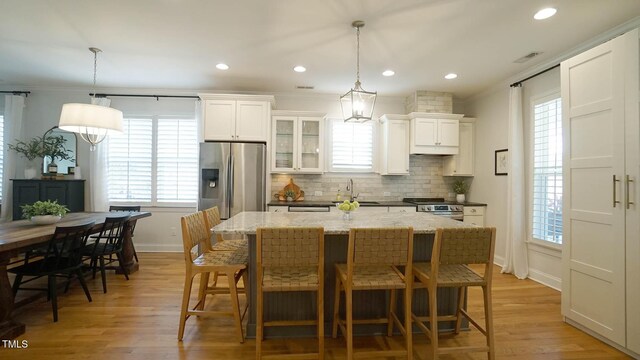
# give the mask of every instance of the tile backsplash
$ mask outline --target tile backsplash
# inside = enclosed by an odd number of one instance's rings
[[[442,156],[434,155],[410,155],[410,175],[383,176],[376,174],[338,173],[327,173],[319,175],[273,174],[271,178],[271,196],[278,192],[288,183],[290,178],[305,192],[305,200],[334,200],[338,189],[340,189],[343,199],[345,199],[347,181],[351,178],[354,183],[354,194],[360,193],[359,200],[380,200],[391,201],[400,200],[405,197],[442,197],[448,200],[454,200],[455,195],[451,190],[451,183],[456,179],[443,176]],[[321,191],[323,196],[315,196],[315,191]],[[389,192],[389,196],[384,196],[385,192]]]

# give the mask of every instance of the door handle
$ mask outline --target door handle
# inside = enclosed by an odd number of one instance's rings
[[[229,203],[230,209],[233,205],[234,191],[234,161],[233,156],[232,154],[229,158],[229,173],[230,177],[229,186]]]
[[[629,209],[630,209],[630,205],[634,205],[635,203],[631,201],[630,200],[630,193],[629,195],[630,187],[630,183],[634,182],[635,181],[631,179],[629,175],[626,175],[626,208]]]
[[[613,207],[615,208],[617,203],[618,204],[621,202],[615,199],[618,197],[616,195],[616,182],[620,182],[620,180],[618,179],[616,179],[616,175],[614,173],[613,178]]]

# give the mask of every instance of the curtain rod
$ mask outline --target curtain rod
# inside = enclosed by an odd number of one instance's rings
[[[522,82],[524,82],[538,76],[547,72],[560,66],[560,64],[556,64],[556,65],[550,67],[546,69],[532,75],[526,78],[511,84],[510,87],[513,87],[520,86]]]
[[[90,93],[89,96],[94,96],[99,98],[110,97],[135,97],[152,98],[156,98],[157,101],[159,101],[159,98],[182,98],[197,99],[201,99],[197,96],[175,95],[150,95],[128,94],[118,94],[96,93]]]
[[[0,91],[0,93],[3,93],[16,95],[20,95],[24,94],[27,98],[30,93],[30,91]]]

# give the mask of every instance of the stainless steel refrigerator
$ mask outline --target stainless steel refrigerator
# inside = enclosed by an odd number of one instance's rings
[[[266,198],[266,145],[258,143],[200,142],[199,169],[200,178],[199,183],[199,194],[198,209],[203,210],[215,206],[219,208],[222,219],[226,219],[244,211],[264,211]]]

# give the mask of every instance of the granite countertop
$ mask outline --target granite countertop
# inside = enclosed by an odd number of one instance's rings
[[[336,202],[332,201],[306,201],[308,200],[300,201],[294,201],[290,202],[284,201],[277,201],[273,200],[266,205],[271,206],[285,206],[302,207],[307,206],[311,207],[334,206]],[[401,207],[399,206],[415,207],[416,205],[411,203],[400,201],[375,201],[375,204],[371,203],[367,203],[367,200],[362,200],[365,202],[359,202],[361,206],[384,207]],[[454,201],[449,202],[445,202],[437,204],[457,205],[472,206],[487,206],[487,204],[481,203],[470,202],[466,202],[461,204]]]
[[[291,226],[324,227],[325,234],[342,234],[347,235],[351,227],[395,227],[412,226],[416,234],[433,234],[438,227],[476,227],[472,224],[469,224],[443,217],[422,212],[410,213],[394,213],[394,217],[387,214],[360,213],[356,210],[351,215],[351,220],[343,220],[342,212],[324,213],[292,213],[284,212],[280,213],[268,212],[242,212],[214,227],[213,231],[218,234],[234,234],[255,235],[257,227],[282,227]]]

